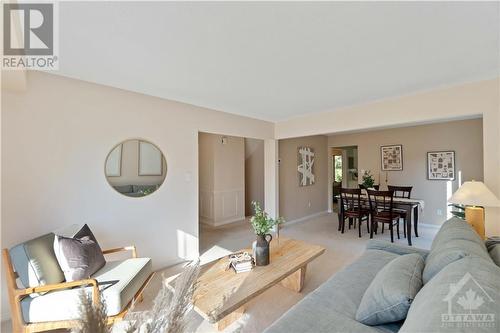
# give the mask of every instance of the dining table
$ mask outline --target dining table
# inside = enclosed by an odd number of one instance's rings
[[[405,210],[407,212],[406,217],[406,234],[409,247],[412,246],[412,225],[416,237],[418,237],[418,225],[419,217],[423,212],[425,204],[424,200],[420,199],[412,198],[408,198],[394,197],[393,202],[394,208]],[[367,194],[361,194],[360,199],[363,206],[369,207],[369,200]],[[337,195],[336,198],[340,201],[340,195]]]

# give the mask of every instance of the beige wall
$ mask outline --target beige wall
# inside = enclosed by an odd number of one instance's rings
[[[446,120],[460,119],[483,116],[483,170],[485,184],[500,198],[500,155],[499,151],[500,133],[500,80],[497,78],[433,90],[356,106],[341,108],[327,112],[296,118],[276,124],[275,133],[277,139],[310,135],[339,133],[348,131],[395,127],[428,123]],[[500,209],[492,208],[486,208],[486,235],[500,235]]]
[[[244,219],[245,215],[245,148],[244,139],[240,137],[226,136],[215,134],[199,133],[199,161],[200,207],[199,209],[201,222],[213,226],[218,226]],[[222,137],[225,141],[225,144],[222,143]]]
[[[328,141],[329,146],[334,147],[349,145],[354,145],[358,147],[359,170],[371,170],[377,183],[385,190],[387,184],[394,185],[406,185],[413,186],[412,197],[425,199],[425,210],[420,222],[430,224],[441,224],[447,219],[447,200],[458,187],[459,177],[452,181],[437,181],[427,180],[427,151],[454,150],[456,155],[456,168],[457,174],[461,174],[462,181],[474,179],[483,181],[483,155],[482,132],[482,119],[447,122],[436,124],[407,127],[359,133],[329,136]],[[381,172],[380,145],[403,144],[403,171]],[[384,183],[387,175],[388,182]]]
[[[167,172],[167,164],[164,158],[162,162],[162,176],[143,176],[139,175],[139,140],[129,140],[122,143],[121,160],[121,175],[119,176],[107,177],[110,184],[114,186],[121,185],[151,185],[162,184]],[[115,147],[111,147],[110,150]]]
[[[279,213],[288,221],[292,221],[316,214],[324,212],[328,209],[328,138],[325,136],[316,136],[288,139],[279,141]],[[299,186],[297,167],[298,159],[297,152],[299,147],[310,147],[314,149],[315,153],[314,171],[315,177],[315,184],[308,186]]]
[[[265,209],[264,194],[264,144],[263,140],[253,139],[245,139],[245,215],[249,216],[253,215],[253,208],[251,204],[254,201],[260,203],[261,207]]]
[[[135,244],[140,255],[152,257],[155,270],[198,254],[198,131],[265,139],[272,146],[275,124],[211,110],[39,72],[29,72],[28,77],[28,89],[24,92],[2,91],[2,247],[8,247],[69,224],[86,222],[90,225],[103,248]],[[155,143],[165,155],[168,166],[167,178],[161,188],[147,197],[131,198],[118,194],[107,183],[104,173],[104,161],[111,148],[123,140],[139,137]],[[268,159],[270,171],[276,168],[273,159]],[[266,197],[269,207],[274,206],[272,197]],[[3,305],[7,304],[3,296]]]

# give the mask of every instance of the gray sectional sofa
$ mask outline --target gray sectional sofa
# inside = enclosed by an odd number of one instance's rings
[[[495,263],[486,248],[484,242],[467,223],[459,219],[453,218],[444,223],[434,240],[430,251],[395,244],[383,241],[371,240],[362,256],[349,266],[335,275],[289,310],[265,331],[265,333],[286,333],[381,332],[500,332],[500,262]],[[406,320],[375,326],[368,326],[356,321],[356,313],[366,290],[379,271],[392,260],[403,254],[418,253],[425,259],[425,265],[422,276],[424,284],[411,303]],[[467,312],[460,304],[470,305]],[[496,254],[500,249],[500,245],[496,245]],[[473,294],[464,293],[472,289]]]

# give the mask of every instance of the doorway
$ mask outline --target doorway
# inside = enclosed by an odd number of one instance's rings
[[[223,249],[234,251],[241,247],[241,239],[253,233],[247,216],[253,215],[252,201],[258,202],[264,209],[264,140],[200,132],[198,137],[199,185],[199,243],[200,255],[209,252],[213,249]]]
[[[338,202],[341,188],[358,188],[358,146],[347,146],[345,147],[334,147],[330,148],[331,172],[331,177],[330,181],[331,187],[331,199],[332,211],[338,212]]]

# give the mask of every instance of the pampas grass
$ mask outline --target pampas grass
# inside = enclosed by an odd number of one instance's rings
[[[101,299],[98,306],[94,306],[92,299],[92,296],[87,294],[83,289],[80,293],[80,300],[79,315],[80,319],[79,324],[76,328],[72,330],[72,333],[110,333],[111,331],[107,324],[106,306],[104,301]]]
[[[200,269],[199,259],[185,266],[182,272],[175,280],[174,291],[172,292],[168,286],[165,278],[162,279],[162,285],[158,294],[153,301],[153,305],[152,310],[134,313],[131,308],[123,320],[128,321],[128,327],[125,329],[126,333],[182,333],[186,331],[187,322],[186,317],[187,313],[192,309],[192,299]],[[112,330],[105,327],[105,323],[106,315],[104,302],[101,301],[101,305],[96,309],[86,294],[82,294],[80,312],[81,324],[79,330],[72,331],[75,333],[108,333]]]

